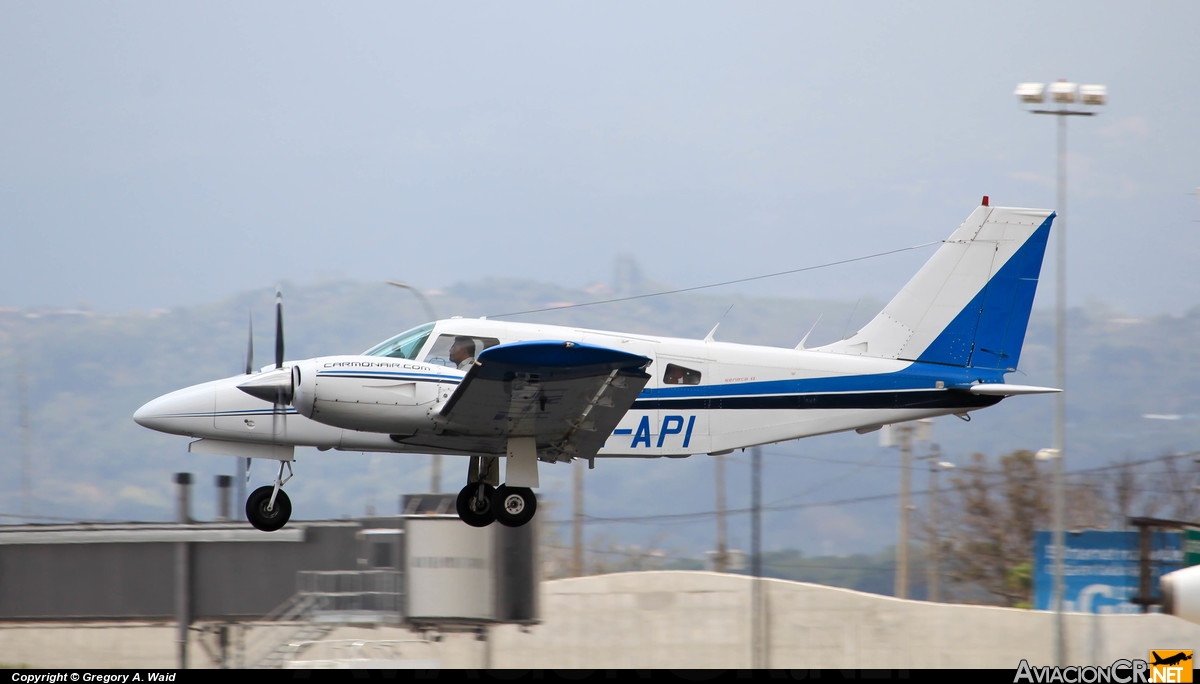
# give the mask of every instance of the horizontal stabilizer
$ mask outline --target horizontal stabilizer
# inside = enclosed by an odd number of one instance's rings
[[[1062,389],[1037,386],[1000,383],[982,383],[973,385],[967,389],[973,394],[988,396],[1009,396],[1050,393],[1059,393]]]

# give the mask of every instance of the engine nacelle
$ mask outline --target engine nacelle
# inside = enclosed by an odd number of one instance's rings
[[[1200,623],[1200,566],[1192,566],[1164,574],[1160,579],[1160,584],[1163,600],[1163,612],[1196,623]]]
[[[431,415],[454,387],[462,374],[455,370],[401,359],[378,357],[348,356],[344,357],[326,357],[299,362],[293,368],[293,405],[299,413],[315,421],[345,429],[393,434],[409,434],[432,425]]]

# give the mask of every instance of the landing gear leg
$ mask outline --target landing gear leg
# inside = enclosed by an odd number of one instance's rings
[[[247,518],[255,528],[264,531],[275,531],[283,527],[289,520],[292,508],[289,497],[280,488],[293,477],[290,461],[281,461],[278,474],[273,485],[265,485],[253,491],[247,499],[246,508]],[[288,471],[287,477],[283,477],[285,466]]]
[[[496,520],[507,527],[518,527],[526,524],[533,518],[537,505],[537,500],[532,488],[539,486],[538,473],[538,462],[536,440],[531,437],[510,437],[507,446],[507,456],[505,469],[506,483],[498,487],[492,499]]]

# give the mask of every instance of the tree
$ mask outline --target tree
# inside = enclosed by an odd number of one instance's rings
[[[947,517],[949,532],[944,551],[950,582],[969,593],[979,593],[1003,605],[1014,605],[1029,599],[1028,590],[1013,580],[1015,567],[1031,562],[1034,532],[1048,523],[1050,515],[1050,479],[1040,471],[1033,452],[1019,451],[1002,457],[997,468],[990,467],[985,456],[979,453],[973,454],[971,466],[960,469],[954,477]]]
[[[1113,463],[1096,476],[1096,488],[1107,503],[1113,528],[1126,529],[1131,517],[1165,518],[1187,522],[1194,522],[1200,519],[1200,502],[1194,494],[1200,481],[1200,466],[1195,459],[1196,453],[1165,453],[1155,458],[1135,460],[1127,456]]]
[[[959,469],[953,478],[946,518],[947,532],[941,547],[948,578],[961,599],[993,602],[1008,606],[1028,606],[1031,599],[1034,537],[1037,530],[1052,529],[1053,478],[1052,465],[1040,463],[1032,451],[1020,450],[1001,457],[994,468],[983,454],[973,454],[971,466]],[[1083,483],[1069,479],[1064,482],[1065,507],[1064,524],[1069,529],[1102,528],[1107,509],[1104,500]]]

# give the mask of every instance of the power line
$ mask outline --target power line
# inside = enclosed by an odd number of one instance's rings
[[[624,302],[714,288],[827,268],[924,248],[943,243],[939,240],[931,242],[836,261],[779,272],[691,287],[589,302],[489,315],[487,318],[498,318],[553,311]]]
[[[716,515],[717,511],[695,511],[690,513],[668,514],[650,514],[638,516],[583,516],[583,524],[607,523],[654,524],[688,523],[708,521]],[[899,493],[882,493],[878,494],[824,501],[766,505],[761,508],[765,511],[776,512],[813,508],[837,506],[899,498]],[[1130,464],[1135,465],[1152,463],[1175,459],[1194,454],[1167,454],[1122,464],[1101,466],[1067,472],[1067,475],[1079,475],[1094,474],[1123,467]],[[960,472],[974,474],[991,478],[1002,478],[1004,474],[1000,471],[959,466]],[[743,515],[751,512],[751,508],[726,509],[725,515]],[[965,489],[968,485],[959,486],[939,487],[939,494]],[[557,525],[570,524],[574,521],[556,520],[545,520],[543,524]],[[911,491],[913,495],[930,495],[930,489]]]

